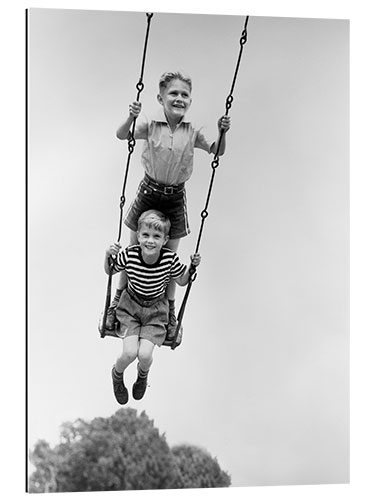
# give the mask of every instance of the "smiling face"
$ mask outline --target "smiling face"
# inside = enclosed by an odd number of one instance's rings
[[[159,257],[161,249],[167,242],[168,238],[162,230],[155,229],[152,225],[147,224],[143,223],[137,233],[139,243],[141,248],[142,254],[143,259],[146,263],[151,264],[155,263]]]
[[[179,79],[174,79],[167,83],[166,87],[162,89],[160,94],[157,97],[159,103],[163,106],[166,117],[171,125],[176,125],[183,117],[189,108],[192,102],[190,86],[185,82]]]

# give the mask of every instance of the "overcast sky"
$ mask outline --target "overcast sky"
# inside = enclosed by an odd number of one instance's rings
[[[340,483],[349,481],[349,103],[349,22],[344,20],[250,17],[248,37],[235,90],[226,154],[219,163],[201,247],[202,263],[185,313],[183,345],[176,350],[156,349],[146,398],[129,406],[146,411],[171,445],[185,442],[205,447],[231,476],[233,486]],[[105,298],[104,250],[117,236],[119,198],[127,151],[126,144],[115,139],[115,131],[136,94],[146,22],[145,13],[35,9],[29,11],[29,172],[28,185],[29,259],[29,446],[41,437],[55,443],[62,421],[110,415],[119,408],[112,394],[110,370],[122,343],[112,338],[100,339],[96,326]],[[144,112],[156,109],[157,79],[166,70],[184,69],[193,79],[192,118],[206,126],[208,136],[215,138],[217,118],[224,112],[236,62],[244,17],[231,15],[155,14],[152,20],[142,99]],[[186,186],[192,234],[181,241],[180,254],[185,262],[194,249],[211,171],[209,155],[197,150],[193,177]],[[139,162],[140,144],[136,145],[126,195],[129,204],[143,173]],[[130,388],[135,375],[135,363],[125,374]],[[122,243],[126,246],[128,235],[124,227]]]

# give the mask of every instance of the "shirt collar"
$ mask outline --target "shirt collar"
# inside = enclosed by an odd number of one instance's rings
[[[155,121],[166,123],[167,123],[167,120],[165,116],[163,108],[160,108],[155,112],[154,117]],[[190,117],[185,116],[189,113],[185,114],[183,118],[179,123],[189,123],[192,121],[188,118]]]

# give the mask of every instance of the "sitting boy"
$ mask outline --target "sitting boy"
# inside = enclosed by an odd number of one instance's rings
[[[116,309],[116,316],[120,324],[120,334],[122,338],[122,352],[112,369],[112,378],[115,397],[120,404],[126,404],[129,398],[127,389],[124,384],[124,371],[134,360],[138,358],[138,376],[132,390],[133,398],[137,400],[142,398],[146,390],[148,373],[153,360],[153,352],[155,345],[161,346],[166,338],[166,328],[169,308],[166,290],[170,281],[174,280],[181,286],[186,286],[189,281],[189,267],[181,263],[176,253],[166,247],[170,226],[170,221],[164,214],[155,210],[148,210],[141,215],[138,221],[138,229],[137,234],[138,244],[122,249],[118,242],[107,248],[105,262],[105,272],[109,274],[110,262],[110,255],[114,260],[113,272],[125,271],[127,275],[127,288],[123,291]],[[200,254],[193,254],[191,258],[191,265],[197,267],[200,263]]]

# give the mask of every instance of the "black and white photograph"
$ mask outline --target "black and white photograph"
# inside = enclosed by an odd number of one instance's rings
[[[28,201],[29,245],[29,435],[31,452],[30,491],[41,492],[345,483],[349,480],[349,207],[348,198],[349,182],[349,24],[347,20],[49,9],[28,10],[29,118]],[[97,326],[106,296],[106,273],[113,272],[112,297],[99,335]],[[182,321],[175,320],[184,296],[181,289],[192,284]],[[173,336],[181,322],[182,342],[173,349],[163,343]],[[125,187],[125,204],[118,242],[119,197]],[[128,160],[130,173],[122,186]]]
[[[352,20],[348,16],[284,14],[246,10],[234,12],[179,12],[173,8],[93,7],[85,6],[25,6],[26,168],[25,189],[26,263],[26,325],[25,480],[27,493],[149,492],[165,489],[165,495],[202,490],[214,496],[258,492],[260,487],[349,487],[351,480],[350,388],[351,326],[351,232],[350,65]]]

